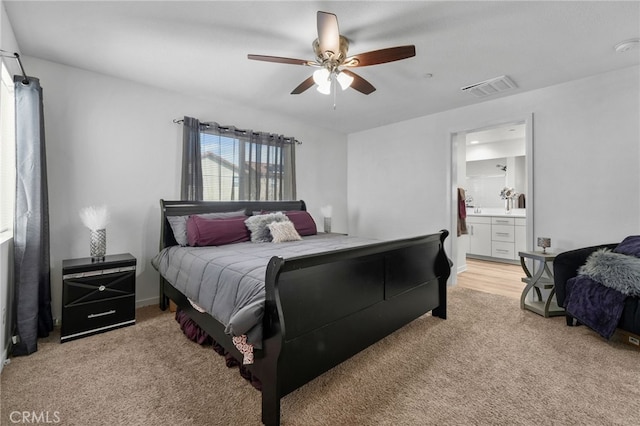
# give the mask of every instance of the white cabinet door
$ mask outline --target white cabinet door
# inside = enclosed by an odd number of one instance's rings
[[[469,254],[485,256],[491,256],[492,249],[491,244],[491,223],[468,223],[469,231]]]

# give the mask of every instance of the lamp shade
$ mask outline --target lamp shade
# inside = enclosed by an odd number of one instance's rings
[[[350,87],[354,79],[351,75],[349,75],[344,72],[341,72],[337,74],[336,78],[342,89],[343,90],[345,90]]]
[[[317,91],[328,96],[331,92],[331,72],[325,68],[317,69],[313,74],[313,79],[317,86]]]
[[[549,248],[551,245],[551,239],[547,237],[538,237],[537,240],[537,246],[543,248],[543,253],[546,253],[546,248]]]
[[[325,68],[320,68],[313,73],[313,79],[315,83],[319,86],[325,85],[329,80],[330,82],[330,71]]]
[[[317,86],[317,91],[325,95],[329,95],[331,92],[331,81],[327,81],[322,84]]]

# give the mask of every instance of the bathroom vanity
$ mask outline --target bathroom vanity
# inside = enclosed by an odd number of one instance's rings
[[[512,209],[510,213],[506,213],[503,209],[493,209],[489,208],[476,212],[472,209],[468,209],[466,218],[469,240],[469,245],[467,256],[481,259],[497,261],[505,261],[509,263],[517,263],[519,259],[518,252],[526,250],[526,209]]]

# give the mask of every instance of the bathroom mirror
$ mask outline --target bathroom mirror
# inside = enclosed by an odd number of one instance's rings
[[[466,192],[466,203],[468,207],[493,208],[503,208],[506,202],[500,197],[501,192],[505,187],[512,188],[519,194],[524,194],[524,197],[520,197],[520,205],[516,199],[513,208],[524,208],[526,204],[526,191],[527,185],[525,128],[524,124],[515,124],[472,132],[466,134],[466,181],[464,185]]]

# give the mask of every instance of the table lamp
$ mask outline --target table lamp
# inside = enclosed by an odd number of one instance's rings
[[[546,248],[550,247],[551,245],[551,239],[546,237],[538,237],[537,240],[537,246],[542,248],[544,250],[541,252],[546,254]]]

